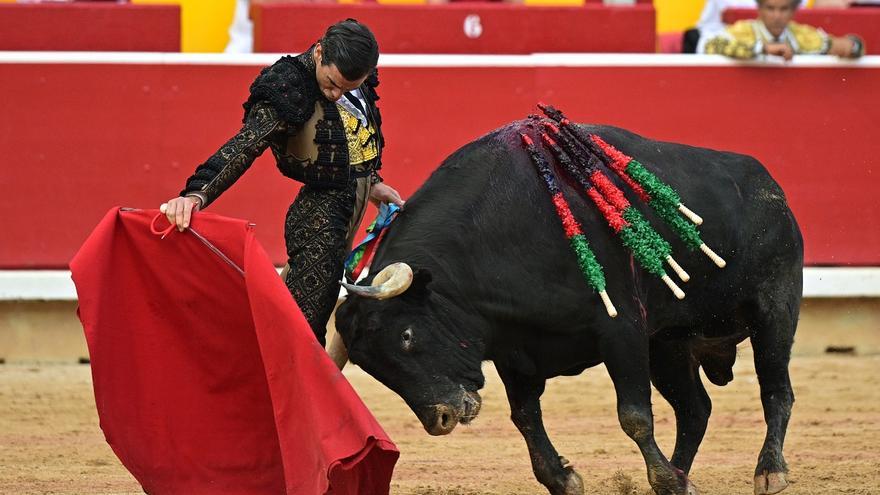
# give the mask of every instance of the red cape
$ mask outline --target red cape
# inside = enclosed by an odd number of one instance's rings
[[[164,239],[150,231],[159,211],[111,209],[70,263],[79,298],[79,313],[89,348],[97,408],[105,438],[124,465],[150,494],[320,494],[349,495],[386,494],[399,452],[318,343],[248,222],[201,212],[194,217],[191,227],[246,272],[244,276],[190,232],[170,231]],[[162,215],[155,224],[169,226]]]

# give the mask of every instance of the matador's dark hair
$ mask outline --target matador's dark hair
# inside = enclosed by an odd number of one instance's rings
[[[334,64],[343,76],[350,81],[354,81],[368,75],[377,65],[379,54],[378,44],[373,34],[368,27],[354,19],[350,18],[330,26],[320,41],[322,49],[322,65]]]
[[[803,2],[800,0],[790,0],[790,4],[793,9],[797,9],[800,5]],[[756,0],[759,5],[763,4],[765,0]]]

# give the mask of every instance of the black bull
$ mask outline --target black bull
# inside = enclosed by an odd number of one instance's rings
[[[546,190],[519,141],[526,122],[515,122],[467,145],[450,156],[409,201],[388,232],[373,262],[374,273],[393,262],[404,261],[415,270],[412,285],[397,297],[381,300],[352,295],[339,308],[336,322],[351,360],[404,398],[430,434],[449,434],[458,422],[469,422],[479,411],[478,391],[484,384],[480,362],[492,360],[507,390],[512,419],[526,440],[536,478],[553,494],[583,494],[582,479],[557,453],[544,430],[539,399],[549,377],[577,374],[604,361],[616,389],[618,418],[624,432],[636,442],[646,462],[650,484],[658,494],[695,493],[686,475],[702,440],[712,406],[697,369],[701,367],[712,382],[721,386],[731,381],[737,343],[751,339],[767,430],[755,473],[755,493],[774,493],[786,487],[783,443],[794,399],[788,369],[802,290],[803,239],[781,189],[757,160],[747,156],[649,140],[615,127],[581,126],[638,160],[679,192],[684,202],[706,220],[700,228],[703,239],[729,262],[720,270],[698,251],[690,251],[632,194],[629,198],[672,245],[674,254],[691,275],[685,300],[678,301],[661,281],[637,267],[595,209],[569,183],[562,186],[606,274],[609,294],[620,314],[611,319],[580,272]],[[652,383],[675,410],[677,434],[673,456],[669,461],[654,443],[651,397]]]

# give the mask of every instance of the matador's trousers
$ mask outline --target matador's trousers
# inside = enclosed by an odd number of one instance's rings
[[[346,188],[323,188],[304,185],[288,211],[285,223],[285,238],[288,256],[288,269],[284,275],[285,283],[311,327],[321,345],[325,345],[326,327],[339,295],[344,262],[364,214],[371,186],[369,178],[352,180]]]

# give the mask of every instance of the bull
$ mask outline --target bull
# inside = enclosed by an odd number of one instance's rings
[[[684,259],[691,276],[685,300],[677,300],[660,281],[638,268],[597,213],[570,182],[561,184],[576,217],[582,221],[595,253],[608,274],[607,291],[620,313],[611,319],[580,273],[544,188],[519,140],[531,131],[529,121],[518,121],[492,132],[451,154],[407,203],[376,252],[372,276],[349,288],[349,296],[337,310],[336,323],[351,360],[402,397],[430,435],[442,435],[477,417],[484,380],[480,363],[491,359],[505,387],[513,421],[525,439],[536,479],[555,495],[584,494],[583,480],[557,452],[545,432],[539,400],[548,378],[576,374],[604,362],[616,390],[618,422],[644,456],[651,488],[659,495],[697,493],[687,476],[707,426],[712,404],[700,378],[699,367],[716,386],[731,382],[738,343],[750,338],[767,429],[754,474],[755,494],[774,494],[787,486],[783,444],[794,400],[788,368],[802,292],[803,241],[781,188],[758,161],[745,155],[655,141],[611,126],[577,125],[582,133],[596,134],[625,153],[638,159],[654,174],[672,186],[707,220],[700,231],[729,263],[723,271],[696,253]],[[673,455],[669,460],[654,442],[651,383],[674,408],[677,432]],[[689,251],[652,212],[642,206],[642,213],[671,244],[676,254]]]

